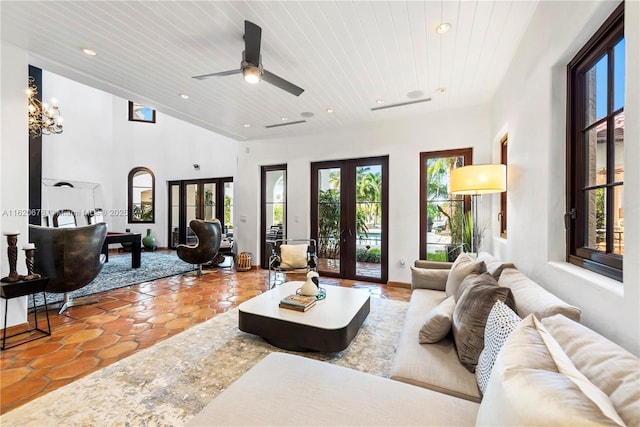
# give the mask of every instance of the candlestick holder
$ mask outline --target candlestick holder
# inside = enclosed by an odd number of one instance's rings
[[[34,272],[35,252],[35,248],[25,248],[25,260],[27,268],[27,275],[23,276],[23,280],[27,281],[37,279],[41,277],[41,275]]]
[[[8,246],[7,251],[10,271],[9,275],[0,279],[3,282],[16,282],[20,280],[20,277],[17,272],[17,254],[18,252],[17,243],[19,232],[5,232],[3,233],[7,238],[7,242]]]

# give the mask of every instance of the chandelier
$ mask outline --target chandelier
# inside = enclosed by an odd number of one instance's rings
[[[33,78],[29,76],[29,86],[26,92],[28,96],[29,132],[31,137],[35,138],[41,135],[59,134],[63,132],[62,126],[63,118],[61,117],[59,108],[53,99],[51,108],[47,104],[43,104],[40,100],[36,98],[38,91]]]

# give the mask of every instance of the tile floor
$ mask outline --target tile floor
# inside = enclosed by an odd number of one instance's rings
[[[50,311],[52,336],[40,339],[3,351],[0,357],[0,414],[6,412],[167,338],[205,321],[267,290],[268,270],[254,270],[236,273],[232,268],[207,269],[201,278],[190,274],[170,277],[110,291],[76,300],[89,304],[72,307],[60,316],[56,310]],[[411,290],[377,284],[336,279],[322,278],[322,284],[366,288],[375,297],[396,299],[409,301]],[[38,312],[39,317],[45,322],[44,313]],[[14,327],[8,333],[19,332]]]

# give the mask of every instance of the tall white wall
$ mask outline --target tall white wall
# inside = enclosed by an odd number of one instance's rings
[[[509,134],[508,157],[508,239],[495,239],[494,250],[502,258],[513,260],[519,268],[552,292],[583,310],[582,322],[635,353],[640,355],[640,229],[639,198],[631,196],[640,193],[639,165],[640,155],[640,102],[638,85],[640,49],[640,2],[626,2],[625,32],[627,53],[625,156],[627,166],[625,170],[625,230],[624,283],[617,282],[565,262],[565,234],[563,218],[566,208],[565,176],[566,82],[566,65],[617,6],[618,2],[541,2],[492,105],[492,128],[494,161],[499,160],[497,141],[506,129]]]
[[[389,155],[389,281],[410,282],[410,266],[419,254],[419,152],[473,147],[474,163],[486,163],[490,160],[489,141],[489,117],[487,108],[475,107],[466,109],[450,111],[403,119],[383,120],[326,133],[239,143],[238,156],[238,175],[235,195],[236,199],[238,249],[254,253],[253,264],[259,264],[260,214],[260,166],[287,163],[287,237],[292,238],[304,238],[310,236],[310,166],[311,162]],[[405,266],[401,265],[400,260],[405,260]]]
[[[168,246],[167,203],[167,181],[172,180],[236,176],[236,141],[164,114],[157,111],[155,124],[128,121],[128,100],[110,94],[49,72],[43,72],[44,100],[57,99],[64,119],[64,133],[43,137],[43,178],[92,182],[102,184],[104,206],[107,211],[110,230],[123,231],[128,228],[135,232],[144,233],[150,228],[158,246]],[[156,219],[154,224],[129,224],[127,216],[127,188],[129,171],[138,166],[148,167],[154,172],[156,189]],[[200,164],[200,170],[196,171],[193,167],[194,162]]]
[[[25,90],[27,86],[28,66],[28,58],[24,52],[9,45],[1,43],[0,62],[2,70],[0,77],[0,139],[0,212],[0,231],[16,230],[20,232],[18,247],[21,248],[26,241],[28,234],[28,216],[26,212],[28,205],[28,149],[29,141]],[[9,300],[7,326],[21,323],[26,317],[26,297]],[[0,234],[0,277],[6,277],[9,272],[6,237]],[[21,249],[18,256],[18,272],[24,274],[26,269]],[[0,306],[0,328],[4,328],[5,305],[3,302]]]

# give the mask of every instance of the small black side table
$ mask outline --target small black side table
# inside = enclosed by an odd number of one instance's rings
[[[45,289],[49,280],[48,276],[40,278],[26,281],[22,280],[15,282],[4,282],[0,283],[0,298],[5,299],[5,306],[4,327],[1,350],[9,348],[51,335],[51,330],[46,299]],[[34,294],[42,292],[44,299],[44,304],[48,330],[39,329],[35,302],[35,298],[32,299],[33,303],[33,310],[35,322],[35,327],[19,333],[7,336],[7,324],[8,302],[10,299],[30,295],[36,296]],[[30,339],[19,342],[6,348],[6,339],[31,332],[38,331],[45,335],[39,335]]]

